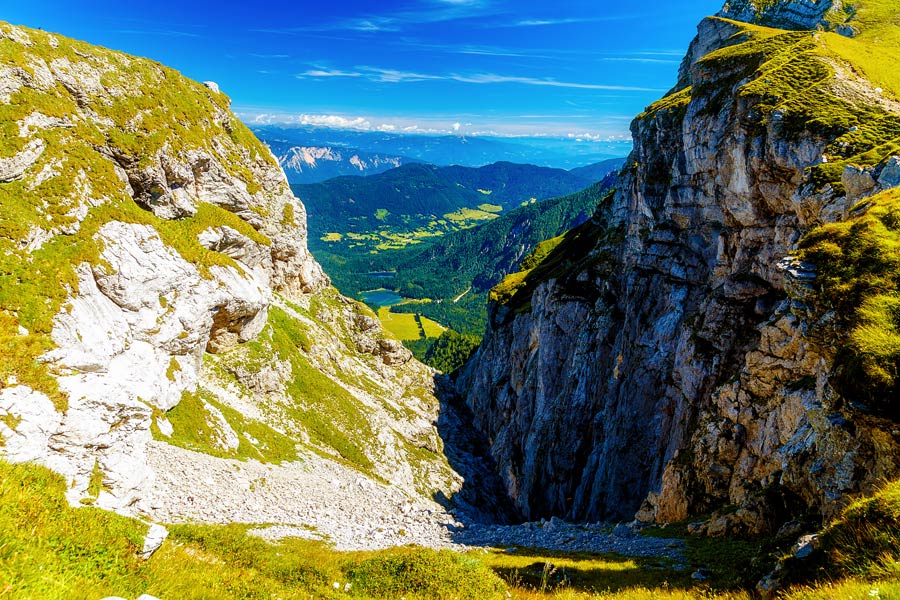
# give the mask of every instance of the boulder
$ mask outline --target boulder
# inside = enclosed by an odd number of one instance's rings
[[[847,197],[850,201],[855,201],[872,194],[878,184],[874,176],[872,169],[860,167],[855,165],[847,165],[842,172],[842,182],[845,188]]]
[[[891,189],[900,186],[900,156],[892,156],[881,169],[878,179],[878,185],[883,190]]]

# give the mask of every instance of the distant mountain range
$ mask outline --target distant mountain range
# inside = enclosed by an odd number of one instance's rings
[[[309,148],[327,148],[349,158],[356,154],[362,161],[364,154],[399,159],[404,163],[419,161],[443,166],[454,165],[478,167],[501,161],[568,169],[574,168],[629,154],[631,147],[630,141],[595,141],[577,138],[527,137],[505,137],[407,134],[312,127],[257,126],[251,129],[272,148],[276,155],[286,154],[286,150],[292,147]],[[350,170],[338,174],[359,174]],[[297,179],[297,183],[310,183]]]
[[[556,236],[586,220],[613,184],[624,159],[613,159],[571,171],[503,162],[477,168],[455,166],[445,167],[415,163],[367,177],[341,177],[315,184],[291,186],[308,208],[309,247],[343,293],[359,298],[364,291],[385,287],[395,290],[402,296],[427,301],[395,308],[422,313],[460,332],[481,334],[486,316],[487,291],[509,273],[537,243]]]
[[[315,183],[342,176],[378,174],[405,164],[418,161],[400,156],[366,152],[356,148],[333,146],[299,146],[277,141],[268,143],[286,174],[290,183],[295,184]]]

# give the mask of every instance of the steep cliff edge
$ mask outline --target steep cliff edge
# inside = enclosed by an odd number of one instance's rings
[[[438,408],[430,370],[414,361],[400,343],[383,333],[371,311],[338,295],[306,248],[306,213],[271,153],[230,112],[228,98],[211,82],[202,85],[156,63],[42,32],[0,23],[0,380],[0,455],[13,461],[38,461],[66,476],[70,501],[163,520],[237,521],[313,527],[343,520],[356,523],[345,541],[373,545],[434,540],[448,534],[438,521],[453,520],[432,498],[453,495],[463,479],[449,466],[436,428]],[[385,531],[384,515],[394,515],[398,531]]]
[[[899,472],[900,439],[893,412],[847,385],[851,366],[868,359],[853,354],[854,333],[834,305],[836,277],[849,277],[852,268],[817,279],[815,269],[828,270],[823,235],[801,238],[823,224],[874,218],[858,200],[875,194],[880,216],[892,212],[884,191],[896,186],[900,82],[887,66],[897,61],[897,7],[875,0],[842,7],[828,2],[729,2],[720,16],[702,21],[673,91],[633,121],[635,149],[623,171],[617,191],[592,218],[494,290],[490,325],[481,348],[458,380],[515,503],[528,518],[555,515],[591,520],[611,517],[674,521],[727,505],[737,505],[708,521],[709,533],[759,532],[806,511],[830,516],[851,496]],[[885,350],[868,373],[888,372],[880,390],[895,391],[896,354]],[[830,256],[851,256],[854,236],[837,239]],[[893,343],[891,319],[882,314],[883,334]]]

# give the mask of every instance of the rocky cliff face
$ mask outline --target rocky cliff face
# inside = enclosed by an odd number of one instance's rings
[[[266,477],[227,477],[242,468],[281,482],[302,471],[310,478],[330,476],[334,497],[384,488],[377,503],[352,502],[361,523],[420,512],[447,517],[431,496],[454,494],[462,480],[447,464],[436,428],[438,404],[433,394],[432,372],[414,361],[400,343],[385,336],[371,311],[338,296],[306,248],[306,213],[271,153],[230,112],[228,99],[214,83],[198,84],[161,65],[42,32],[0,23],[0,339],[0,455],[12,461],[38,461],[67,476],[69,500],[152,518],[263,522],[316,526],[329,510],[327,501],[283,483],[264,493]],[[355,539],[372,541],[371,531],[355,531]],[[189,474],[211,472],[199,482]]]
[[[817,287],[815,266],[789,259],[802,236],[817,225],[846,219],[859,183],[865,178],[864,194],[875,193],[875,173],[852,165],[875,165],[890,156],[892,132],[862,140],[860,129],[898,118],[896,104],[858,74],[867,67],[848,64],[833,49],[838,35],[787,31],[719,18],[705,19],[686,59],[677,88],[633,121],[635,149],[622,173],[616,196],[599,208],[592,221],[571,232],[539,266],[502,285],[482,347],[458,382],[491,448],[510,495],[527,518],[555,515],[587,520],[614,517],[674,522],[730,503],[740,508],[709,520],[709,532],[764,530],[806,509],[828,516],[848,497],[897,472],[899,446],[895,425],[835,389],[838,372],[834,349],[824,342],[821,311],[812,306]],[[830,3],[770,2],[764,12],[789,29],[809,29],[832,7]],[[729,2],[723,16],[765,23],[754,3]]]
[[[840,0],[800,0],[788,1],[740,0],[728,0],[718,16],[748,23],[762,24],[780,28],[801,30],[832,29],[839,26],[839,31],[852,31],[852,26],[841,27],[845,23],[835,21],[844,21],[854,9]]]

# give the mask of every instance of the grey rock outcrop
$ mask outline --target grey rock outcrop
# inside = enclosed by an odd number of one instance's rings
[[[843,10],[845,3],[840,0],[778,0],[774,1],[748,0],[728,0],[718,16],[740,21],[787,29],[813,30],[818,29],[833,29],[834,25],[826,18]],[[853,29],[841,29],[842,35],[852,34]]]
[[[589,521],[611,518],[676,521],[731,503],[741,509],[705,524],[716,532],[760,533],[801,506],[829,517],[851,494],[872,489],[879,479],[898,472],[900,447],[891,425],[857,412],[831,387],[833,352],[817,341],[805,299],[817,274],[809,265],[787,260],[804,231],[816,224],[846,218],[849,199],[830,188],[817,191],[805,181],[805,170],[821,163],[829,138],[811,128],[785,129],[783,113],[759,122],[754,97],[737,91],[755,76],[755,65],[699,60],[717,48],[741,42],[735,23],[710,18],[701,24],[672,96],[640,116],[632,124],[635,147],[622,172],[615,197],[561,243],[557,266],[505,305],[493,304],[485,340],[458,380],[459,393],[465,395],[511,498],[527,519],[558,516]],[[778,13],[798,28],[814,27],[830,4],[783,1],[769,6],[816,11]],[[723,15],[753,21],[759,17],[751,2],[730,2]],[[869,179],[849,174],[853,194],[868,194]],[[868,174],[876,186],[892,181],[891,169]]]
[[[900,186],[900,156],[892,156],[882,164],[877,166],[862,167],[855,165],[847,165],[842,173],[842,180],[848,200],[855,202],[863,198]]]

